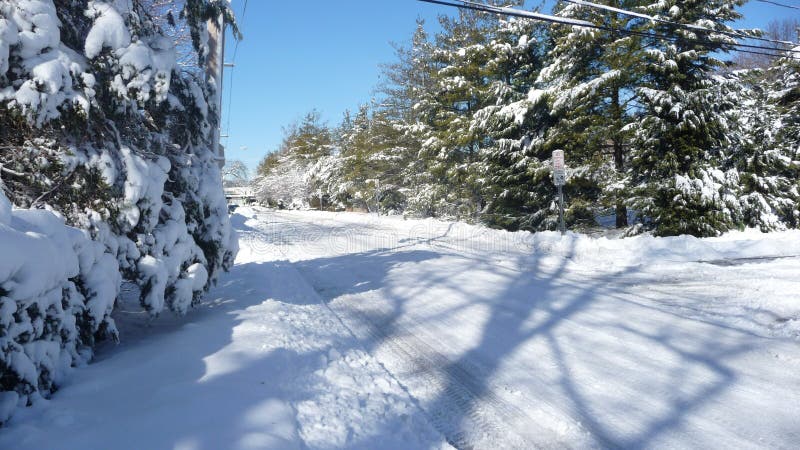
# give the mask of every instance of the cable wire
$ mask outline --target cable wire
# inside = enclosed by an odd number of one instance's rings
[[[633,30],[620,29],[592,23],[587,21],[558,17],[506,7],[498,7],[461,0],[461,4],[440,0],[417,0],[422,2],[490,13],[530,19],[559,24],[587,28],[597,29],[610,32],[644,37],[657,40],[673,42],[683,41],[708,47],[721,45],[728,48],[723,50],[774,57],[782,57],[787,52],[800,52],[793,50],[786,50],[736,43],[727,43],[704,40],[694,38],[673,36],[655,33]],[[768,51],[766,52],[751,50],[746,50],[739,47],[755,48]]]
[[[226,119],[226,126],[225,139],[228,139],[230,135],[231,117],[232,102],[234,82],[235,63],[238,51],[240,40],[237,39],[234,48],[233,55],[231,61],[233,65],[230,69],[229,85],[228,90],[228,113]],[[241,24],[243,27],[248,4],[248,0],[245,0],[244,3],[241,15]]]
[[[735,31],[720,30],[716,30],[696,25],[688,24],[683,24],[640,13],[583,0],[563,0],[569,3],[607,11],[628,16],[647,20],[699,32],[720,34],[739,39],[746,39],[755,40],[794,47],[800,45],[800,43],[773,39],[756,36],[749,36],[743,33]],[[757,46],[755,47],[775,49],[771,47],[763,47]]]
[[[578,20],[581,24],[575,23],[577,19],[572,19],[555,16],[550,16],[537,13],[530,13],[538,17],[545,17],[549,19],[562,19],[577,26],[587,26],[609,31],[614,31],[635,34],[642,36],[651,35],[660,39],[675,41],[682,40],[703,45],[726,45],[773,52],[788,52],[800,54],[800,50],[777,49],[778,48],[747,44],[712,41],[705,39],[671,36],[663,34],[643,32],[634,30],[617,29],[602,25],[597,25],[591,22]],[[478,7],[488,7],[500,11],[494,11],[500,13],[503,11],[510,10],[527,13],[527,11],[514,10],[507,7],[496,7],[477,3],[467,0],[457,0],[462,3]],[[654,17],[642,14],[624,11],[630,15],[654,21],[660,21]],[[584,3],[587,7],[590,2],[581,2],[581,0],[573,0],[575,4]],[[676,26],[682,26],[682,24],[664,21]],[[689,28],[703,28],[690,25],[685,25]],[[771,56],[783,56],[780,54],[768,55]],[[732,49],[736,51],[744,51],[739,49]],[[604,9],[611,8],[606,6]],[[618,12],[623,10],[616,9]],[[705,30],[712,31],[714,30],[702,29]],[[786,42],[790,45],[794,44]]]
[[[770,0],[755,0],[762,3],[765,3],[775,5],[786,8],[797,9],[795,10],[800,10],[800,6],[789,5],[777,2]]]

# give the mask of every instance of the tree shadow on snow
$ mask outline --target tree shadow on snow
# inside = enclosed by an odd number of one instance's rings
[[[737,379],[726,362],[752,348],[754,336],[729,326],[679,317],[673,319],[691,324],[692,336],[664,325],[664,312],[646,303],[638,303],[634,293],[616,284],[619,279],[637,274],[636,266],[620,271],[575,272],[570,266],[575,244],[570,252],[556,264],[535,254],[516,258],[515,269],[497,266],[481,257],[457,256],[457,267],[448,270],[434,264],[444,254],[414,247],[414,242],[403,242],[396,248],[301,261],[296,266],[371,352],[387,346],[394,355],[413,360],[412,367],[398,366],[397,379],[416,397],[421,384],[433,383],[435,396],[418,400],[433,423],[451,444],[462,449],[473,445],[475,436],[512,433],[517,436],[502,436],[514,446],[598,445],[615,448],[642,448],[651,446],[673,433],[682,433],[690,418],[725,393]],[[468,313],[475,303],[484,308],[486,319],[471,333],[480,337],[458,354],[451,353],[452,342],[436,342],[447,330],[435,330],[440,319]],[[415,314],[415,297],[435,289],[446,295],[478,299],[429,314]],[[475,290],[468,277],[472,271],[503,273],[501,288],[487,293]],[[394,278],[418,265],[413,289]],[[434,247],[438,237],[419,242]],[[565,426],[570,429],[565,435],[552,429]],[[614,314],[617,305],[623,314]],[[516,366],[507,366],[512,357]]]

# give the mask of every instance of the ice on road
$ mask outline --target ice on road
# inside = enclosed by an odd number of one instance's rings
[[[233,217],[242,247],[235,269],[209,294],[210,304],[192,312],[187,322],[176,319],[158,320],[146,334],[138,331],[135,320],[128,320],[128,340],[76,374],[53,398],[17,414],[0,434],[0,448],[170,448],[193,449],[254,448],[704,448],[797,448],[800,431],[800,233],[736,233],[715,239],[673,238],[594,239],[576,235],[509,233],[461,224],[344,213],[296,212],[241,208]]]

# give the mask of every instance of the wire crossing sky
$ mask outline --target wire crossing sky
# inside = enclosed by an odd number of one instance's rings
[[[243,160],[252,171],[264,155],[278,147],[282,137],[282,128],[316,107],[330,126],[338,124],[345,109],[356,110],[359,104],[370,100],[379,81],[380,64],[394,61],[394,52],[390,42],[406,43],[412,37],[418,16],[426,21],[428,33],[439,30],[436,18],[440,14],[453,15],[458,12],[452,7],[427,4],[412,0],[373,1],[368,0],[284,2],[233,0],[233,6],[245,37],[237,49],[232,37],[228,36],[226,62],[235,62],[236,68],[226,68],[222,125],[227,158]],[[746,18],[735,26],[742,28],[764,27],[773,19],[800,18],[800,9],[787,8],[767,2],[751,1],[741,10]],[[542,11],[548,13],[555,1],[544,0]],[[527,1],[526,9],[538,5],[539,1]],[[782,4],[800,6],[791,0],[780,0]]]

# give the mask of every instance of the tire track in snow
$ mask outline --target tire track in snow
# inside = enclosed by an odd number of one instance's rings
[[[248,236],[252,240],[261,241],[260,244],[273,249],[288,263],[292,271],[290,277],[294,278],[300,283],[304,284],[307,290],[311,292],[316,301],[330,314],[338,325],[330,324],[334,327],[341,326],[345,330],[354,338],[356,342],[363,342],[360,338],[353,330],[320,294],[314,286],[294,264],[283,250],[281,245],[276,245],[273,241],[268,233],[262,230],[256,228],[241,234]],[[385,366],[382,361],[373,354],[369,349],[362,345],[362,351],[371,357],[378,366],[382,369],[386,376],[395,382],[403,390],[414,407],[416,407],[429,421],[431,426],[442,435],[448,444],[460,449],[469,449],[474,448],[471,446],[459,446],[455,445],[436,423],[437,423],[420,404],[417,398],[413,396],[404,383],[396,377],[394,373]]]
[[[523,410],[496,394],[504,387],[491,385],[485,373],[468,361],[454,362],[411,333],[387,333],[382,325],[372,320],[363,312],[326,301],[324,294],[318,291],[314,283],[300,270],[296,268],[297,274],[316,291],[321,301],[338,320],[358,341],[376,344],[370,352],[393,379],[401,385],[429,418],[432,424],[446,439],[448,443],[459,449],[492,448],[526,449],[537,448],[568,448],[566,436],[559,436],[556,432],[541,425]],[[585,430],[580,430],[584,436],[578,436],[581,448],[589,446],[593,443],[585,435]],[[537,408],[541,419],[552,423],[552,417]],[[279,247],[282,255],[290,262],[289,256]],[[387,248],[384,252],[394,252],[396,248]],[[262,230],[262,239],[270,240]],[[550,410],[558,409],[548,405]]]
[[[502,398],[497,393],[502,387],[492,385],[479,368],[468,361],[454,362],[418,337],[409,333],[387,333],[384,326],[361,312],[337,302],[328,304],[334,312],[359,339],[376,343],[373,354],[417,399],[431,419],[434,426],[445,435],[449,443],[458,449],[487,448],[510,448],[519,449],[542,448],[566,448],[566,437],[542,426],[525,411]],[[591,445],[591,440],[582,440],[581,447]],[[548,417],[538,417],[547,421]]]

